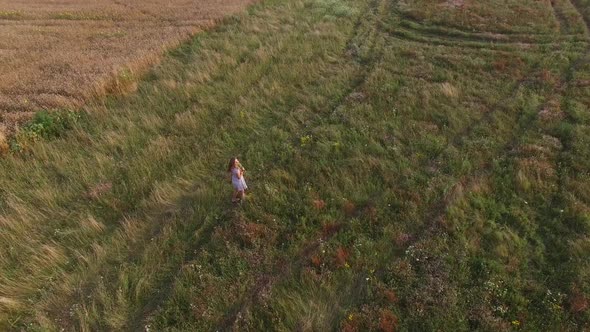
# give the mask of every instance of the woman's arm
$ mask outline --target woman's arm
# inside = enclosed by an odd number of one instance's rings
[[[232,168],[231,174],[233,178],[233,175],[234,173],[237,179],[241,179],[242,175],[242,170],[239,168],[234,168],[233,170]]]

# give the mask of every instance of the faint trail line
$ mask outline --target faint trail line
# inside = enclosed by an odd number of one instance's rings
[[[586,26],[586,35],[588,36],[590,33],[590,18],[586,17],[580,9],[580,7],[582,7],[578,1],[579,0],[564,0],[566,1],[572,5],[572,6],[577,12],[583,20]]]
[[[254,58],[256,51],[264,47],[271,46],[264,44],[260,44],[254,49],[248,50],[243,56],[239,57],[239,61],[226,69],[222,66],[216,69],[216,73],[208,78],[203,83],[213,84],[227,77],[227,74],[222,73],[222,71],[229,72],[234,72]],[[164,224],[161,223],[152,228],[145,234],[144,238],[151,238],[159,236]],[[133,208],[124,212],[124,218],[131,218],[139,212],[137,203]],[[83,291],[83,293],[92,288],[90,285],[95,281],[89,281],[80,287]],[[196,101],[193,97],[191,100],[187,102],[187,107]],[[49,312],[57,312],[60,310],[53,308]],[[136,253],[129,257],[137,256],[137,250],[131,250]],[[117,229],[113,229],[110,233],[117,231]],[[57,314],[57,316],[62,316],[61,314]],[[67,309],[63,310],[67,312]]]
[[[550,6],[552,10],[552,12],[558,24],[559,29],[561,32],[568,31],[571,27],[570,22],[568,21],[563,13],[559,7],[558,9],[555,3],[555,0],[550,0]]]
[[[449,206],[453,204],[452,191],[426,208],[428,212],[422,220],[426,220],[420,230],[416,232],[417,236],[412,236],[410,241],[404,245],[408,247],[437,234],[446,232],[444,228],[441,228],[440,221],[444,218]],[[520,144],[519,141],[522,136],[532,128],[531,126],[537,117],[533,117],[522,119],[527,115],[522,111],[517,116],[516,125],[512,131],[512,136],[496,154],[502,156],[506,160],[511,157],[506,154],[513,150]],[[476,170],[465,176],[457,180],[456,184],[462,184],[464,188],[471,188],[476,182],[478,178],[486,174],[491,170],[492,164],[488,163],[484,168]],[[448,146],[462,144],[463,140],[474,130],[474,127],[482,123],[489,117],[488,113],[496,111],[490,111],[449,142]],[[576,61],[572,62],[568,68],[562,71],[561,81],[565,81],[565,87],[570,85],[572,80],[567,77],[571,72],[586,60],[582,54]],[[548,94],[547,99],[554,95],[562,93],[564,83],[558,83]],[[496,104],[497,106],[515,97],[516,92],[510,96]],[[526,83],[526,79],[521,79],[516,85],[516,89],[522,86]],[[383,267],[376,272],[382,278],[384,271]],[[441,151],[434,159],[438,159],[442,153]],[[395,252],[392,257],[396,256]]]
[[[452,43],[456,42],[460,44],[453,44],[459,47],[461,42],[473,45],[478,45],[485,46],[485,44],[492,45],[512,46],[517,47],[524,44],[541,45],[559,45],[561,41],[545,40],[538,40],[538,37],[554,37],[551,35],[519,35],[519,39],[514,40],[514,36],[502,34],[498,34],[472,33],[454,33],[451,31],[439,31],[435,29],[427,27],[418,28],[421,24],[416,21],[411,21],[413,25],[405,19],[401,19],[400,26],[403,30],[416,33],[422,37],[435,39],[444,42]],[[575,40],[576,37],[579,37],[579,34],[560,34],[560,38],[570,38],[577,42],[584,42],[584,40]]]
[[[158,295],[148,302],[140,312],[134,315],[134,316],[128,326],[137,327],[141,327],[150,314],[169,298],[174,288],[174,279],[182,273],[182,263],[172,278],[167,278],[163,284],[165,284],[163,292],[159,292]],[[257,79],[253,80],[251,86],[255,86],[265,77],[269,74],[272,67],[268,64],[275,60],[275,55],[269,57],[268,61],[260,66],[264,67],[264,70]],[[275,54],[280,54],[283,48],[289,45],[291,39],[295,39],[298,37],[295,33],[291,38],[287,38],[285,42],[281,44],[280,48],[276,50]],[[191,247],[185,257],[184,262],[194,259],[196,255],[194,252],[195,248]],[[208,241],[201,239],[197,242],[198,248]],[[206,228],[205,234],[209,233],[212,229]],[[253,89],[247,89],[252,93]],[[238,96],[235,101],[240,100]]]
[[[188,239],[189,242],[195,240],[194,244],[187,249],[183,258],[179,264],[179,267],[176,271],[158,283],[163,286],[156,289],[157,293],[144,303],[140,310],[133,314],[127,325],[131,331],[140,331],[146,322],[146,320],[154,311],[158,309],[160,305],[170,297],[176,285],[176,281],[183,271],[184,264],[196,258],[200,253],[201,248],[211,241],[211,235],[215,227],[220,225],[212,221],[208,223],[203,223],[199,228],[187,233],[191,234],[197,232],[199,235],[194,239]],[[227,214],[224,219],[231,219]]]
[[[227,313],[219,323],[215,331],[226,331],[231,330],[231,328],[246,309],[262,300],[264,292],[269,290],[277,283],[288,276],[292,275],[295,271],[299,269],[310,259],[312,254],[318,249],[323,241],[326,241],[335,234],[324,236],[317,234],[315,239],[303,245],[301,250],[296,255],[296,259],[289,262],[284,258],[277,261],[271,271],[278,271],[273,276],[266,275],[262,275],[255,281],[254,285],[238,303],[234,304],[233,308]]]
[[[486,34],[499,35],[504,36],[508,38],[534,37],[543,36],[547,36],[550,34],[543,32],[539,33],[533,32],[529,32],[525,33],[509,31],[483,31],[475,32],[471,29],[467,28],[463,26],[455,25],[449,25],[435,24],[432,22],[428,22],[428,25],[435,29],[438,28],[447,29],[451,29],[461,34],[470,35],[474,35],[474,36]],[[394,10],[394,14],[404,21],[411,22],[419,25],[423,25],[422,21],[416,18],[404,14],[398,10]],[[399,1],[395,0],[397,2]]]
[[[534,69],[524,74],[523,74],[521,79],[517,81],[512,91],[512,94],[498,101],[492,106],[490,111],[486,112],[483,116],[476,120],[461,131],[448,141],[445,148],[436,153],[433,159],[437,159],[451,146],[457,146],[462,144],[464,139],[470,135],[477,127],[491,119],[494,114],[501,110],[504,110],[504,105],[516,97],[520,88],[526,85],[530,80],[529,76],[533,73]],[[582,63],[582,59],[580,58],[569,68],[577,68]],[[521,111],[517,119],[517,124],[524,115]],[[564,80],[569,71],[569,70],[565,70],[562,74]],[[587,37],[585,41],[589,41]],[[590,45],[588,43],[587,50]]]
[[[59,321],[60,327],[68,329],[69,328],[73,329],[76,324],[75,319],[67,313],[72,303],[80,301],[88,298],[98,281],[99,275],[103,282],[115,284],[118,270],[110,270],[111,266],[105,261],[99,263],[98,270],[103,273],[94,274],[90,276],[80,284],[76,286],[76,290],[69,296],[67,300],[63,301],[61,306],[54,308],[48,310],[49,316],[55,318],[60,317]],[[176,214],[167,210],[168,205],[157,205],[152,212],[146,213],[149,215],[154,215],[155,222],[150,225],[151,227],[142,234],[129,247],[125,261],[128,262],[137,262],[141,257],[147,246],[149,246],[150,240],[159,236],[164,229],[168,222]],[[185,210],[184,201],[191,195],[180,197],[177,203],[181,205],[179,211],[181,212]],[[196,227],[193,231],[200,229],[206,225],[201,225]],[[165,211],[158,213],[152,213],[156,211]]]
[[[421,45],[434,46],[443,46],[453,48],[473,49],[500,52],[513,52],[518,46],[521,51],[532,52],[540,52],[535,49],[528,49],[528,44],[537,47],[540,45],[534,44],[503,43],[497,42],[481,43],[466,41],[459,43],[456,42],[460,40],[445,40],[438,38],[433,38],[426,36],[413,36],[401,29],[387,28],[385,29],[391,37],[399,40],[413,42]]]
[[[518,117],[517,124],[512,132],[512,137],[496,155],[507,156],[503,158],[508,160],[507,153],[514,150],[519,144],[519,140],[527,131],[531,130],[531,126],[537,117],[531,117],[522,123],[523,118],[526,114],[524,112],[520,112]],[[448,194],[434,204],[428,207],[427,211],[432,211],[424,219],[432,221],[429,223],[425,223],[425,226],[422,231],[418,232],[423,234],[435,231],[438,225],[437,223],[443,218],[448,208],[453,202]],[[463,184],[465,188],[469,188],[480,177],[487,173],[491,170],[492,164],[488,163],[485,168],[477,170],[471,174],[464,177],[463,180],[456,182]],[[414,244],[426,236],[413,238],[408,245]],[[559,92],[559,83],[551,93],[554,94]],[[458,141],[462,141],[465,137],[459,137]],[[568,70],[577,64],[575,61]],[[474,129],[471,129],[467,132],[471,132]]]
[[[152,299],[148,301],[141,310],[141,311],[133,316],[130,321],[129,326],[134,327],[141,327],[144,322],[155,309],[169,298],[173,290],[175,278],[167,278],[166,280],[161,283],[164,291],[160,292]],[[213,225],[208,225],[204,230],[202,236],[196,241],[195,246],[191,246],[185,256],[184,262],[194,259],[197,255],[196,250],[205,244],[211,239],[205,240],[202,237],[210,233],[213,229]],[[262,79],[270,74],[271,66],[269,64],[275,60],[275,56],[269,56],[268,60],[261,64],[259,66],[264,68],[256,78],[251,81],[249,86],[252,87],[259,85]],[[282,49],[290,44],[286,40],[273,54],[280,54]],[[176,277],[182,273],[183,264],[181,263],[173,276]],[[242,96],[236,96],[229,104],[234,105]],[[252,92],[253,88],[248,88],[247,91]],[[249,63],[246,60],[243,64]],[[219,78],[224,79],[221,75]],[[297,38],[295,36],[291,38]],[[235,70],[239,67],[238,65]]]
[[[317,239],[308,242],[296,256],[296,260],[290,264],[281,259],[277,261],[275,267],[271,270],[279,272],[273,276],[263,275],[259,277],[255,283],[254,288],[250,289],[246,294],[220,322],[216,330],[224,331],[229,329],[235,324],[237,320],[246,309],[262,300],[260,294],[269,289],[275,284],[288,276],[292,275],[294,271],[301,267],[305,261],[310,259],[311,254],[319,247],[322,242],[327,240],[335,234],[330,234],[323,237],[316,235]],[[363,66],[358,77],[354,79],[349,87],[329,108],[333,111],[345,103],[350,95],[366,82],[366,80],[374,71],[378,62],[382,61],[382,50],[375,52],[377,45],[377,39],[381,34],[378,28],[378,23],[383,13],[378,13],[374,23],[370,26],[373,28],[373,37],[369,42],[369,48],[368,55],[377,54],[377,56],[369,56],[368,60]],[[350,47],[353,43],[354,39],[364,32],[360,31],[363,22],[359,18],[354,27],[352,36],[346,44]],[[380,0],[373,0],[366,10],[369,12],[374,11],[384,5],[384,2]],[[360,61],[363,62],[361,57]]]
[[[255,78],[250,81],[249,86],[254,86],[258,84],[262,78],[269,74],[270,66],[267,65],[275,60],[275,55],[281,53],[282,49],[288,45],[291,39],[297,38],[296,34],[291,34],[286,36],[286,41],[280,44],[279,48],[270,48],[273,50],[273,54],[269,56],[265,62],[256,65],[259,67],[265,68]],[[146,239],[157,237],[160,235],[166,223],[161,222],[159,223],[155,223],[147,232],[143,238]],[[89,280],[86,284],[80,287],[81,292],[78,292],[72,296],[72,299],[77,297],[84,298],[84,294],[94,288],[90,285],[95,284],[95,280]],[[230,68],[230,72],[235,72],[241,67],[249,63],[247,58],[253,58],[256,53],[256,49],[248,53],[250,57],[244,57],[241,62]],[[137,248],[130,250],[130,260],[139,257],[143,249]],[[214,75],[212,79],[216,82],[228,77],[220,73],[219,75]],[[135,209],[136,210],[129,211],[124,215],[127,217],[132,216],[140,212],[139,210]],[[155,302],[159,303],[163,301],[163,296],[159,294]],[[230,102],[232,105],[239,100],[240,96],[237,96]],[[158,305],[150,304],[146,310],[151,308]],[[219,118],[218,122],[224,122],[226,118]],[[61,310],[53,309],[51,311],[56,313]],[[131,325],[137,325],[136,318]],[[108,277],[111,273],[107,273],[103,275]],[[68,309],[62,307],[62,311],[67,311]],[[53,314],[62,317],[61,313],[59,314]],[[110,266],[102,264],[107,268]],[[247,91],[251,91],[253,89],[247,89]],[[66,303],[63,304],[68,307]]]
[[[568,175],[566,171],[571,163],[569,159],[565,157],[570,151],[572,147],[570,142],[562,142],[563,146],[557,157],[555,162],[558,178],[557,189],[552,197],[550,206],[556,207],[560,206],[564,209],[564,197],[567,193],[565,189],[567,181]],[[566,82],[564,83],[560,93],[563,105],[563,100],[568,97],[572,88],[575,88],[574,81],[574,76],[579,67],[590,62],[590,46],[588,46],[581,56],[578,57],[565,73],[561,80]],[[567,0],[577,12],[579,16],[583,19],[586,26],[585,37],[590,41],[590,23],[580,10],[579,5],[576,0]],[[565,118],[560,121],[563,123],[569,123],[573,125],[576,123],[567,110],[565,113]],[[555,208],[546,212],[553,215],[557,209]],[[561,215],[554,215],[554,217],[561,217]]]
[[[448,31],[440,31],[435,27],[424,26],[422,22],[414,18],[405,16],[397,10],[391,11],[399,20],[399,25],[395,26],[392,25],[384,26],[384,30],[388,32],[391,37],[403,40],[410,41],[426,45],[435,45],[461,48],[484,49],[492,51],[513,51],[517,49],[529,52],[539,50],[528,50],[525,46],[538,46],[560,45],[563,41],[539,40],[539,37],[553,37],[548,34],[513,34],[493,32],[480,32],[476,33],[466,30],[461,30],[456,27],[450,27],[454,30]],[[559,20],[571,25],[561,12],[556,9],[552,1],[552,7]],[[577,38],[580,34],[566,34],[562,33],[559,38]],[[579,40],[574,39],[572,42],[581,43],[585,45],[589,42],[585,39]],[[439,26],[439,28],[448,29],[449,27],[445,26]],[[504,38],[493,37],[495,36],[500,36]]]

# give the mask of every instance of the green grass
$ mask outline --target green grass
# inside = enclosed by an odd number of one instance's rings
[[[558,18],[542,20],[531,14],[517,24],[489,25],[489,31],[505,34],[493,37],[463,21],[450,23],[438,17],[437,6],[421,0],[410,5],[378,0],[267,0],[171,51],[163,62],[144,76],[134,93],[96,102],[75,121],[61,115],[41,114],[15,142],[21,147],[0,162],[0,328],[8,330],[148,330],[152,331],[239,330],[581,330],[590,324],[587,302],[590,295],[590,199],[588,110],[590,70],[587,60],[588,34],[580,21],[586,7],[578,1],[580,12],[566,25],[577,29],[557,30]],[[241,158],[251,190],[244,205],[232,206],[225,166],[231,155]],[[510,22],[509,8],[522,8],[520,2],[512,1],[494,13],[500,22]],[[547,3],[537,2],[527,10],[551,11]],[[494,8],[483,4],[475,9],[486,13]],[[429,14],[408,17],[407,11]]]

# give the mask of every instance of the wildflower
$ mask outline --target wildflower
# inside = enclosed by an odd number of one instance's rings
[[[512,325],[516,326],[520,326],[520,321],[518,320],[514,320],[510,323],[512,323]]]
[[[348,315],[348,320],[351,321],[353,320],[353,314],[352,313]]]
[[[346,268],[350,268],[350,265],[346,262],[344,265]]]

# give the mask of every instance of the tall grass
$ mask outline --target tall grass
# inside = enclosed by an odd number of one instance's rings
[[[506,26],[505,44],[500,48],[467,24],[449,38],[441,27],[413,18],[409,25],[403,4],[377,0],[358,1],[266,0],[174,50],[137,84],[137,92],[96,102],[69,129],[43,139],[33,139],[17,153],[1,160],[0,199],[0,328],[11,330],[306,330],[578,330],[589,324],[588,245],[588,165],[586,100],[588,71],[580,41],[588,42],[586,31],[572,36],[528,37],[536,42],[529,49],[517,40],[539,24],[533,17],[527,28]],[[251,190],[244,204],[232,207],[225,169],[228,158],[237,155],[243,161]],[[544,26],[553,33],[555,20]],[[535,3],[540,12],[552,10]]]

